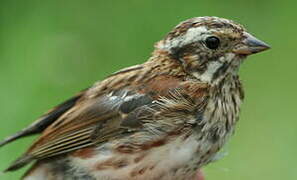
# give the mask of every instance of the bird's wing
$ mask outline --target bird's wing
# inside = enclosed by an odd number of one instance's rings
[[[50,110],[30,125],[29,126],[10,136],[1,141],[0,142],[0,147],[5,145],[20,138],[40,133],[44,131],[44,130],[58,119],[65,113],[69,110],[74,107],[77,102],[89,89],[89,88],[80,92],[76,95],[62,103],[55,107]],[[131,71],[136,71],[142,69],[142,65],[136,65],[128,68],[123,69],[110,75],[109,77],[120,75]],[[98,82],[99,86],[100,86],[101,82]]]
[[[178,114],[185,114],[187,117],[188,110],[194,107],[191,101],[192,97],[201,101],[206,87],[199,85],[191,85],[191,83],[182,83],[183,80],[165,75],[157,76],[146,83],[137,82],[142,86],[129,85],[122,83],[127,76],[120,72],[89,89],[77,98],[73,104],[64,111],[54,120],[47,124],[43,130],[42,134],[26,153],[15,161],[6,171],[12,171],[20,168],[34,160],[47,158],[63,154],[109,140],[112,138],[121,136],[143,128],[144,122],[140,123],[138,114],[146,113],[146,107],[159,115],[148,116],[147,122],[157,117],[163,117],[170,120],[164,124],[166,126],[172,123],[171,120],[178,120]],[[184,94],[191,97],[189,101],[185,98],[174,98],[178,94]],[[178,93],[165,98],[173,89],[178,89]],[[122,72],[127,73],[134,70],[129,70]],[[132,83],[130,80],[128,84]],[[158,109],[151,109],[153,107]],[[158,113],[161,112],[161,116]]]
[[[117,135],[122,133],[126,129],[120,129],[121,123],[124,117],[136,108],[148,104],[152,103],[152,98],[146,95],[137,93],[127,90],[118,90],[110,93],[102,95],[98,97],[86,98],[88,97],[83,97],[73,106],[45,129],[43,133],[24,155],[15,161],[6,171],[12,171],[17,169],[36,159],[42,159],[62,154],[99,143]],[[99,133],[99,136],[95,135]]]

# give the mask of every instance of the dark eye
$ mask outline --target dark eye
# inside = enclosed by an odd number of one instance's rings
[[[205,41],[206,45],[209,49],[217,49],[219,47],[220,43],[220,42],[219,38],[218,38],[214,36],[212,36],[208,37]]]

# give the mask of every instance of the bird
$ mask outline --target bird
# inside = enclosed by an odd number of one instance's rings
[[[39,136],[23,155],[14,161],[4,172],[15,171],[31,163],[31,166],[21,179],[30,180],[52,179],[115,180],[192,180],[197,179],[197,171],[215,160],[220,150],[233,134],[240,115],[240,107],[244,98],[244,91],[238,72],[241,65],[249,55],[255,54],[270,49],[269,45],[253,36],[241,25],[229,19],[211,16],[191,18],[180,23],[176,26],[161,40],[157,42],[150,58],[142,64],[132,66],[118,71],[97,82],[92,86],[83,90],[64,102],[56,106],[27,127],[0,142],[0,146],[29,135],[39,134]]]

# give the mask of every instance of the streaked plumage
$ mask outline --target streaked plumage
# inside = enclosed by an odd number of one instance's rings
[[[210,162],[233,133],[235,125],[239,117],[240,105],[244,97],[242,87],[238,75],[238,70],[241,63],[247,55],[265,50],[268,46],[247,33],[243,27],[229,20],[215,17],[201,17],[190,19],[181,23],[162,40],[156,44],[156,48],[149,60],[143,64],[130,67],[115,73],[91,87],[81,92],[69,100],[53,109],[30,126],[4,141],[0,145],[31,134],[41,133],[40,137],[36,140],[26,153],[14,162],[6,171],[12,171],[20,168],[29,163],[34,162],[33,166],[24,177],[28,179],[98,179],[102,180],[135,179],[174,179],[179,180],[194,179],[198,169]],[[209,37],[213,38],[206,42]]]

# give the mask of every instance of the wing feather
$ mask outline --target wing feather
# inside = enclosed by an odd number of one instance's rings
[[[104,141],[122,132],[120,128],[122,116],[120,111],[121,105],[128,106],[127,102],[133,103],[133,107],[141,106],[145,103],[151,103],[148,101],[143,101],[143,95],[141,95],[124,90],[111,94],[113,95],[106,95],[90,99],[81,99],[79,103],[74,106],[57,119],[55,122],[50,125],[22,157],[16,160],[6,171],[15,170],[29,163],[34,160],[42,159],[59,155],[96,144]],[[135,101],[138,97],[142,103],[135,105]]]
[[[88,92],[80,96],[79,100],[61,114],[57,119],[52,122],[44,130],[42,134],[23,156],[16,160],[6,171],[11,171],[20,168],[34,160],[38,160],[51,157],[56,156],[100,143],[112,138],[138,130],[143,127],[143,123],[139,123],[139,113],[150,118],[144,118],[148,123],[155,124],[150,122],[154,119],[158,121],[158,117],[162,119],[167,118],[168,122],[159,123],[160,126],[168,126],[172,125],[172,120],[181,121],[177,117],[182,112],[187,116],[189,110],[197,106],[191,100],[187,100],[186,96],[181,98],[168,97],[168,99],[162,99],[158,92],[161,92],[168,95],[169,92],[162,91],[161,86],[149,86],[152,88],[157,88],[156,93],[138,92],[132,91],[128,89],[122,88],[109,93],[104,93],[99,96],[88,96]],[[192,86],[185,83],[181,87],[178,80],[174,84],[170,84],[170,90],[178,86],[181,93],[184,94],[193,93],[193,97],[203,100],[204,88],[200,85]],[[157,108],[156,111],[162,114],[157,116],[150,113],[155,111],[150,106]],[[161,128],[156,127],[150,131],[165,129],[173,129],[171,128]],[[152,110],[146,115],[146,109]],[[149,89],[145,91],[153,91],[156,89]],[[181,94],[174,94],[179,97]],[[172,112],[177,114],[173,116]],[[145,108],[145,106],[150,108]],[[142,122],[146,123],[144,120]]]

